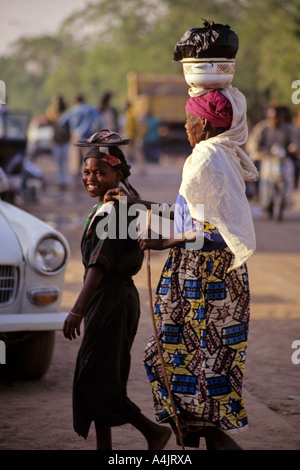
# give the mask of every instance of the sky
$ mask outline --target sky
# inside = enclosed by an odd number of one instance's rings
[[[98,0],[0,0],[0,55],[6,55],[10,44],[23,36],[33,37],[45,34],[55,34],[64,20],[74,12],[82,9],[90,3],[94,3]]]

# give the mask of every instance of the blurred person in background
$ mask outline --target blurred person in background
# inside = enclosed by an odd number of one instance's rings
[[[74,105],[69,109],[60,117],[59,122],[60,125],[65,128],[70,129],[73,141],[87,139],[94,133],[103,127],[103,120],[99,111],[94,107],[86,103],[83,94],[77,94],[74,99]],[[77,177],[81,177],[81,169],[83,161],[82,151],[77,149],[71,153],[71,169]]]
[[[149,111],[145,116],[143,122],[145,127],[145,131],[143,137],[143,146],[145,157],[148,162],[154,163],[158,163],[160,158],[160,123],[158,119],[153,115]]]
[[[128,100],[125,104],[124,113],[121,119],[122,132],[125,138],[130,139],[131,141],[126,152],[127,159],[132,162],[135,162],[141,174],[145,174],[145,156],[143,150],[143,141],[144,127],[142,123],[138,118],[135,111],[134,106]]]
[[[52,105],[49,106],[46,110],[46,117],[51,124],[53,128],[53,145],[52,149],[53,155],[58,165],[59,179],[60,189],[64,190],[67,186],[68,182],[67,174],[68,176],[68,162],[70,146],[70,142],[71,136],[70,129],[67,125],[63,127],[58,123],[59,119],[67,109],[67,106],[65,102],[63,97],[58,95],[59,96],[54,96]]]
[[[294,166],[294,189],[298,189],[300,166],[300,129],[294,124],[293,120],[293,116],[290,108],[286,106],[282,106],[279,108],[282,115],[283,122],[285,122],[290,129],[291,137],[292,141],[288,148],[288,152],[290,157],[293,162]]]
[[[103,128],[116,132],[118,132],[118,113],[115,107],[111,105],[111,100],[113,96],[114,95],[110,92],[106,92],[102,95],[99,106],[99,110],[101,114],[103,122]]]
[[[271,104],[268,108],[266,118],[255,125],[250,134],[246,145],[246,149],[256,166],[260,172],[260,176],[259,185],[256,189],[256,194],[259,198],[262,208],[272,215],[272,196],[273,190],[274,168],[276,161],[280,158],[282,162],[284,161],[286,168],[285,174],[286,184],[287,203],[291,196],[294,186],[294,165],[291,160],[295,159],[298,152],[298,144],[299,138],[296,134],[295,129],[287,119],[286,107],[284,107]]]

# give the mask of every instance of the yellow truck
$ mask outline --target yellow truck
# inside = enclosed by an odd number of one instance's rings
[[[153,115],[160,121],[161,127],[161,146],[164,151],[168,153],[179,153],[184,152],[186,157],[186,150],[189,146],[184,126],[185,122],[185,105],[188,98],[188,87],[183,74],[174,75],[144,74],[138,74],[134,72],[130,72],[127,76],[127,97],[133,108],[136,114],[140,118],[148,112]]]

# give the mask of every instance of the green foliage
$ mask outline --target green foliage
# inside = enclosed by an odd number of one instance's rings
[[[249,114],[253,121],[261,118],[266,106],[269,101],[273,101],[293,107],[291,103],[291,83],[299,77],[300,63],[300,19],[299,0],[294,1],[282,0],[254,0],[249,2],[249,6],[242,10],[239,19],[239,28],[240,47],[237,57],[237,71],[234,83],[246,94],[248,104]],[[294,109],[295,113],[299,111]]]
[[[7,84],[8,102],[11,107],[27,109],[34,113],[43,113],[54,94],[62,94],[70,105],[75,93],[84,93],[88,102],[96,106],[103,92],[114,91],[115,103],[119,109],[123,108],[126,97],[126,76],[128,72],[163,74],[182,74],[181,64],[172,61],[174,48],[177,42],[187,29],[203,26],[203,18],[229,24],[239,34],[240,46],[237,56],[237,69],[233,85],[237,86],[247,97],[249,117],[254,121],[261,118],[266,104],[270,100],[276,100],[283,104],[291,105],[291,83],[300,78],[300,0],[190,0],[100,0],[79,13],[74,14],[64,22],[56,37],[44,36],[32,39],[21,39],[15,45],[11,56],[0,58],[1,77]]]

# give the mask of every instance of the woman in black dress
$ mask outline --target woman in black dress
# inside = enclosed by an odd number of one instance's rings
[[[97,146],[89,151],[84,161],[83,182],[90,196],[99,199],[98,203],[88,218],[81,242],[82,259],[85,270],[83,287],[64,324],[64,336],[71,340],[80,334],[81,321],[84,317],[84,336],[77,357],[73,388],[73,408],[74,430],[86,439],[91,424],[94,420],[95,425],[98,450],[112,450],[111,427],[129,423],[139,430],[146,438],[149,449],[156,450],[164,447],[171,434],[169,429],[153,422],[143,415],[140,410],[127,396],[127,383],[130,367],[130,352],[137,329],[140,313],[139,295],[131,277],[140,270],[143,260],[143,253],[136,239],[121,236],[119,229],[124,234],[124,222],[128,226],[132,220],[126,216],[120,219],[124,213],[124,207],[120,209],[120,203],[103,203],[103,197],[108,190],[117,186],[122,182],[132,194],[138,195],[128,182],[129,169],[122,151],[117,147],[108,147],[108,153],[101,152]]]

